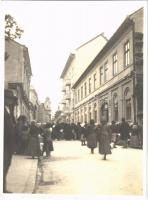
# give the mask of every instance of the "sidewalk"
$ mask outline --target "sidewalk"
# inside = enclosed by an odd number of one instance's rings
[[[8,172],[7,179],[7,190],[12,192],[13,193],[33,193],[33,192],[35,185],[37,170],[38,160],[37,158],[33,159],[32,160],[30,156],[17,155],[13,155],[12,162]]]

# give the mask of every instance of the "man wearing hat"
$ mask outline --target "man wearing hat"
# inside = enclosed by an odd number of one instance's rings
[[[14,107],[16,106],[17,102],[17,97],[14,96],[12,90],[5,90],[4,93],[4,156],[3,161],[4,159],[3,174],[3,191],[4,193],[8,193],[8,191],[6,189],[6,178],[11,162],[12,156],[14,151],[14,147],[15,127]]]

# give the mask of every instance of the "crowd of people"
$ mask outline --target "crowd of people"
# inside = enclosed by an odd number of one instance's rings
[[[100,125],[95,125],[94,121],[92,118],[89,123],[85,122],[84,124],[76,123],[78,124],[70,123],[72,124],[64,123],[38,123],[33,120],[29,126],[26,116],[20,116],[17,121],[16,126],[16,146],[15,150],[17,154],[22,154],[31,155],[33,159],[36,156],[43,156],[44,153],[46,153],[46,157],[50,157],[50,152],[54,150],[53,145],[53,140],[77,140],[81,141],[81,146],[86,146],[91,149],[91,153],[94,153],[94,149],[97,147],[97,143],[99,143],[99,153],[104,154],[104,159],[106,159],[106,154],[111,154],[111,148],[116,148],[117,145],[123,145],[123,148],[131,147],[138,148],[142,148],[143,142],[142,126],[138,125],[137,123],[133,124],[129,124],[123,117],[121,123],[117,123],[113,120],[109,125],[106,120],[102,116]]]
[[[137,123],[133,124],[129,124],[123,117],[121,123],[117,123],[113,120],[109,125],[106,120],[106,119],[102,117],[100,125],[96,125],[93,119],[90,120],[90,124],[86,122],[82,124],[78,122],[77,124],[71,123],[72,124],[64,123],[40,123],[33,120],[30,125],[26,116],[22,115],[16,120],[14,139],[15,140],[14,147],[14,151],[16,154],[29,155],[33,158],[43,156],[46,152],[46,157],[50,157],[50,152],[54,150],[53,145],[53,140],[77,140],[81,141],[81,146],[86,146],[91,149],[91,153],[94,153],[94,149],[97,147],[97,143],[99,143],[99,153],[104,154],[104,159],[106,159],[106,154],[111,154],[111,148],[116,148],[117,144],[121,145],[125,148],[129,147],[142,148],[143,142],[142,130],[142,126],[139,126]]]
[[[123,148],[132,147],[139,148],[143,149],[143,128],[136,123],[130,124],[123,118],[120,123],[113,121],[109,125],[104,117],[101,118],[101,123],[97,126],[92,118],[89,123],[86,122],[82,124],[79,121],[77,124],[71,123],[72,124],[66,123],[38,123],[34,120],[30,124],[26,116],[22,115],[16,120],[13,115],[15,107],[17,103],[17,99],[11,94],[11,91],[5,91],[4,123],[4,177],[3,181],[4,185],[4,192],[6,192],[6,177],[11,161],[13,153],[24,155],[29,155],[33,160],[35,157],[39,158],[45,154],[47,159],[49,157],[51,152],[54,151],[53,140],[77,140],[81,141],[81,146],[87,146],[90,150],[91,155],[94,153],[94,149],[98,146],[99,153],[103,155],[103,159],[106,160],[107,158],[107,154],[112,154],[111,149],[116,147],[118,145],[123,145]]]

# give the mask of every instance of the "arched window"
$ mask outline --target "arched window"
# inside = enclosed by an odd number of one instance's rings
[[[96,124],[97,122],[97,106],[95,102],[94,107],[94,120]]]
[[[126,120],[131,120],[131,94],[129,88],[126,88],[125,91],[124,95],[125,105],[125,116]]]
[[[91,107],[89,107],[89,122],[91,119]]]
[[[116,92],[113,97],[113,115],[114,121],[118,121],[118,98]]]
[[[77,122],[79,122],[79,112],[78,110],[77,118]]]
[[[84,110],[84,121],[87,122],[87,107],[85,107]]]
[[[81,123],[83,123],[83,109],[81,109]]]
[[[105,118],[108,123],[109,116],[108,118],[108,103],[106,101],[102,104],[101,109],[100,115],[101,113],[100,119]]]

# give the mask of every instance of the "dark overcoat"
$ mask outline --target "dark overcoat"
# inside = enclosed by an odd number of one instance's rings
[[[38,134],[40,133],[39,128],[33,125],[31,125],[29,133],[30,138],[29,136],[28,152],[28,154],[32,156],[39,156],[40,152],[40,148]]]
[[[127,140],[129,138],[129,134],[130,128],[128,123],[126,122],[122,122],[120,125],[119,131],[120,129],[121,139],[123,140]]]
[[[87,146],[89,148],[96,148],[97,146],[97,140],[96,129],[95,125],[88,125],[86,130],[86,134]]]
[[[104,125],[103,125],[98,129],[96,130],[98,130],[98,134],[99,148],[99,153],[104,155],[105,154],[111,154],[111,148],[110,144],[111,140],[111,131],[109,127],[110,126]]]

